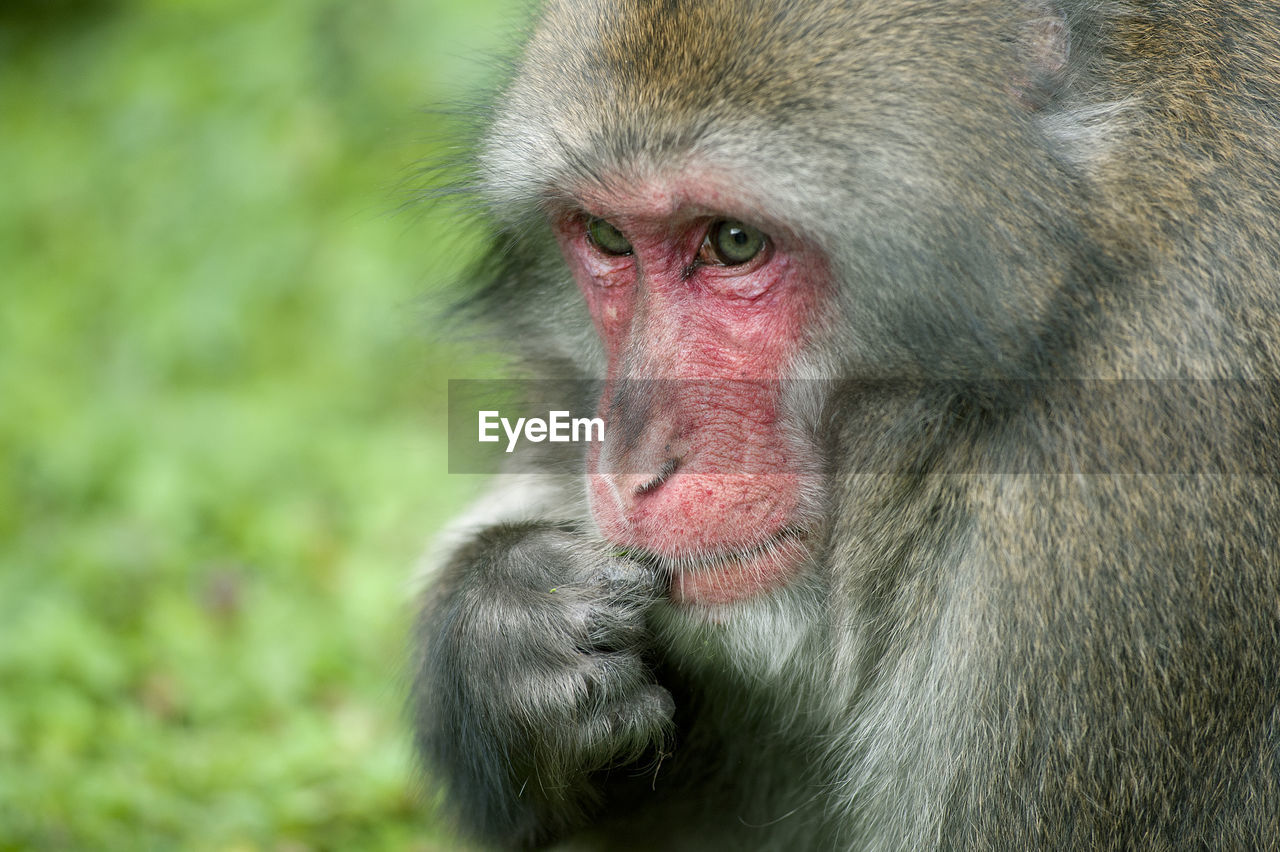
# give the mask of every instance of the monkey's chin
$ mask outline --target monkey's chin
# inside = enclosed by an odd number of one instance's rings
[[[758,545],[729,552],[690,559],[661,559],[671,571],[670,597],[674,603],[697,606],[717,606],[735,603],[778,589],[794,577],[808,557],[808,550],[800,536],[785,531]]]

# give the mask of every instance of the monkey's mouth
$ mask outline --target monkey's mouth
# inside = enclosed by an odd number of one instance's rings
[[[786,527],[761,542],[730,550],[702,551],[687,554],[667,555],[639,548],[620,548],[615,554],[620,557],[638,561],[671,577],[669,593],[674,602],[703,605],[713,605],[731,603],[778,588],[791,578],[808,557],[810,550],[806,533],[800,528]]]

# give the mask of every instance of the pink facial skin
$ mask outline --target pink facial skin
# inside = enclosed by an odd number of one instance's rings
[[[774,588],[791,576],[808,554],[803,544],[803,498],[815,468],[812,449],[782,428],[781,387],[815,328],[830,274],[819,251],[781,231],[734,212],[714,182],[649,180],[617,192],[581,196],[582,208],[563,211],[554,221],[561,249],[585,298],[608,357],[608,380],[598,415],[606,419],[606,443],[593,445],[587,461],[593,517],[605,538],[620,547],[640,549],[661,558],[673,570],[672,599],[687,604],[726,604]],[[710,228],[722,220],[739,220],[758,228],[769,238],[764,250],[742,265],[717,265],[703,244]],[[607,220],[631,243],[631,255],[609,255],[590,239],[586,226],[593,216]]]

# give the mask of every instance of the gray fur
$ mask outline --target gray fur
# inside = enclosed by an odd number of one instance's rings
[[[478,509],[426,596],[416,650],[415,718],[423,754],[465,832],[498,846],[688,850],[1280,849],[1280,129],[1280,16],[1271,3],[841,0],[767,4],[762,0],[554,0],[548,2],[479,153],[478,188],[493,212],[500,261],[477,302],[499,318],[534,370],[553,376],[598,376],[604,362],[584,307],[540,220],[545,205],[580,183],[709,166],[741,175],[740,207],[722,213],[806,235],[829,257],[841,290],[799,371],[792,422],[827,464],[813,559],[787,588],[731,605],[683,608],[664,598],[645,564],[618,559],[596,539],[579,480],[553,479],[511,525]]]

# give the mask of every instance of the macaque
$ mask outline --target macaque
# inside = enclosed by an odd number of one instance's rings
[[[414,646],[413,722],[425,767],[463,834],[493,848],[800,850],[1280,849],[1280,14],[1271,3],[1042,0],[547,0],[488,118],[472,172],[494,239],[467,309],[496,327],[528,376],[601,382],[587,413],[605,421],[605,437],[576,456],[495,476],[493,490],[459,519],[424,591]]]

